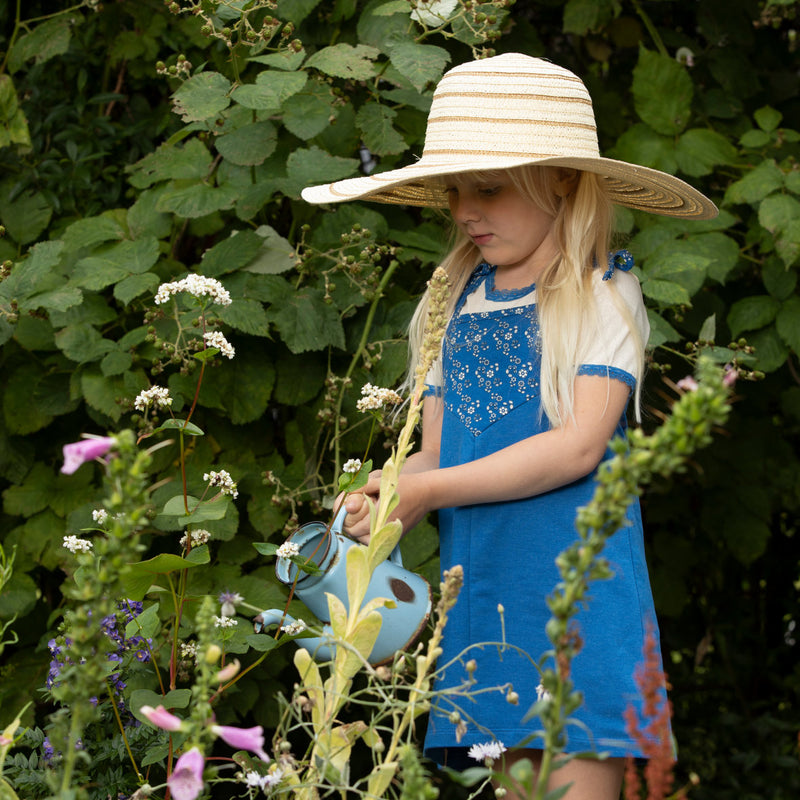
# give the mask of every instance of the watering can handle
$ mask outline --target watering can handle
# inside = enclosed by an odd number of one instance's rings
[[[340,509],[331,525],[331,531],[335,533],[341,533],[345,535],[343,529],[344,519],[347,513],[343,503]],[[388,560],[398,566],[403,566],[399,543],[391,552]]]

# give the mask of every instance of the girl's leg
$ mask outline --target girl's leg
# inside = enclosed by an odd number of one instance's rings
[[[610,758],[603,761],[588,759],[573,759],[562,767],[551,771],[548,788],[550,790],[573,783],[563,800],[619,800],[624,770],[624,758]],[[541,763],[541,752],[536,750],[520,750],[504,754],[504,770],[508,770],[517,760],[528,758],[536,771]],[[511,791],[505,796],[505,800],[530,800],[521,789],[515,793]]]

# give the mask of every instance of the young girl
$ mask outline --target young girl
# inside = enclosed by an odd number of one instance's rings
[[[637,414],[648,325],[638,281],[628,272],[633,262],[625,251],[609,255],[614,203],[676,217],[707,219],[717,214],[713,203],[682,181],[658,171],[600,157],[591,100],[582,82],[572,73],[549,62],[513,53],[457,66],[444,75],[434,95],[421,159],[400,169],[304,190],[303,198],[322,204],[356,199],[429,206],[449,206],[457,232],[455,245],[443,262],[452,282],[449,322],[440,358],[428,376],[420,450],[408,459],[398,487],[400,501],[396,514],[407,531],[433,509],[439,512],[441,565],[464,567],[464,588],[447,624],[440,665],[449,664],[437,688],[458,688],[468,677],[463,661],[475,659],[475,688],[512,684],[520,700],[512,706],[501,692],[486,692],[458,703],[468,728],[458,732],[444,704],[431,712],[424,752],[441,764],[462,768],[469,747],[493,739],[514,747],[540,727],[537,719],[522,721],[537,697],[538,669],[514,650],[472,649],[461,662],[456,657],[470,645],[498,638],[498,604],[503,606],[506,641],[538,660],[551,647],[544,630],[550,615],[544,599],[559,581],[555,557],[576,540],[575,510],[592,499],[594,474],[613,436],[624,434],[627,403],[633,392]],[[572,665],[572,679],[585,698],[576,716],[582,725],[569,727],[567,753],[608,753],[607,760],[576,758],[552,774],[551,787],[572,783],[567,800],[615,800],[619,796],[624,756],[643,754],[626,731],[623,712],[630,703],[641,709],[633,673],[643,656],[645,626],[655,618],[644,553],[639,503],[629,507],[629,525],[612,536],[605,551],[615,573],[613,579],[592,584],[590,601],[577,617],[582,647]],[[345,532],[365,543],[370,536],[366,497],[378,491],[378,473],[361,494],[348,497]],[[417,357],[428,298],[423,297],[411,328],[412,361]],[[537,759],[536,739],[505,756],[505,768],[519,757]]]

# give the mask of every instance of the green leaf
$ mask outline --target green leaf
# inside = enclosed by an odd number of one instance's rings
[[[689,121],[693,94],[693,84],[685,68],[672,58],[640,47],[638,63],[633,72],[633,94],[636,111],[640,118],[657,132],[668,136],[677,134],[684,130]]]
[[[202,180],[208,175],[212,162],[212,156],[207,147],[198,139],[193,138],[184,143],[173,144],[165,143],[127,169],[130,173],[129,181],[136,188],[145,188],[157,182],[168,180]]]
[[[231,188],[215,188],[203,183],[196,183],[186,187],[173,189],[165,192],[159,199],[156,205],[157,211],[170,212],[182,218],[196,218],[206,216],[220,210],[231,208],[237,199],[237,192]]]
[[[615,146],[610,155],[618,159],[647,166],[673,174],[677,171],[677,157],[674,137],[661,135],[648,126],[642,123],[637,123],[626,130],[618,139]]]
[[[230,305],[219,309],[218,314],[221,320],[233,328],[248,334],[260,336],[269,336],[269,318],[262,304],[256,300],[236,298],[232,301]]]
[[[366,147],[377,156],[402,153],[406,150],[407,144],[403,138],[394,128],[392,123],[398,113],[386,105],[370,102],[361,107],[356,117],[356,122],[363,135],[363,141]]]
[[[43,464],[35,464],[21,485],[9,487],[3,491],[3,509],[5,513],[14,516],[30,517],[49,507],[49,502],[55,486],[55,478],[51,468]]]
[[[236,88],[231,96],[234,101],[247,108],[263,111],[278,111],[287,99],[303,89],[307,81],[307,74],[303,71],[284,72],[276,70],[265,70],[258,74],[254,83],[242,85]]]
[[[642,292],[647,297],[663,306],[671,306],[690,305],[690,296],[686,289],[673,281],[658,279],[647,279],[642,282]]]
[[[316,69],[330,76],[359,81],[369,80],[377,74],[376,66],[373,62],[380,53],[376,48],[361,44],[354,46],[344,43],[340,43],[317,50],[306,62],[306,67]]]
[[[759,127],[767,133],[771,133],[777,129],[782,119],[782,114],[775,109],[769,106],[765,106],[754,112],[754,118]]]
[[[3,410],[5,423],[9,433],[26,435],[46,427],[52,420],[54,413],[38,403],[39,385],[47,378],[43,367],[37,363],[28,363],[14,370],[4,379]]]
[[[215,141],[215,145],[219,153],[227,160],[234,164],[245,166],[252,166],[259,165],[274,152],[277,142],[277,131],[273,123],[266,121],[260,121],[244,126],[218,137]]]
[[[230,235],[216,244],[204,253],[198,272],[203,275],[210,277],[218,277],[227,273],[235,271],[250,263],[261,250],[264,240],[255,232],[250,230],[234,231]]]
[[[296,26],[300,25],[308,15],[320,2],[320,0],[278,0],[277,7],[277,14],[279,18],[291,22]]]
[[[739,141],[742,147],[750,149],[760,149],[770,144],[773,138],[770,135],[761,130],[756,129],[752,129],[742,134]]]
[[[681,135],[678,141],[676,152],[678,165],[682,172],[692,176],[700,176],[710,174],[715,166],[734,164],[737,160],[737,151],[727,138],[716,132],[708,129],[696,128],[687,131]]]
[[[64,311],[82,302],[83,298],[83,294],[79,289],[72,287],[65,287],[65,288],[44,292],[34,295],[20,304],[20,309],[24,311],[30,311],[38,309],[44,309],[48,311]]]
[[[192,76],[181,85],[173,95],[173,110],[186,122],[203,121],[214,117],[221,111],[228,107],[230,100],[228,93],[231,87],[230,82],[221,74],[217,72],[204,72]]]
[[[114,342],[104,338],[97,329],[85,322],[65,327],[55,334],[55,341],[57,346],[69,359],[78,363],[87,363],[99,360],[107,353],[115,347]]]
[[[709,277],[723,284],[728,276],[738,264],[740,252],[738,243],[734,239],[719,231],[712,232],[696,235],[690,238],[692,248],[699,254],[708,259],[707,272]]]
[[[26,118],[20,106],[11,76],[0,74],[0,148],[17,145],[27,148],[31,146],[30,134]]]
[[[127,394],[122,381],[115,377],[106,377],[99,371],[87,370],[81,374],[80,379],[81,390],[87,405],[101,412],[116,422],[122,414],[122,410],[118,401]]]
[[[766,260],[762,268],[762,279],[769,294],[779,300],[785,300],[794,292],[797,285],[798,279],[796,271],[787,268],[779,259],[773,257]]]
[[[128,350],[114,349],[105,355],[100,363],[101,372],[105,376],[110,376],[123,374],[131,367],[133,360],[132,354]]]
[[[691,239],[673,241],[659,247],[647,260],[644,266],[645,277],[648,281],[652,279],[669,280],[681,285],[686,291],[690,297],[700,290],[706,277],[706,271],[712,260],[704,254],[705,247],[699,246],[692,237]]]
[[[451,57],[447,50],[436,46],[419,44],[415,42],[403,40],[393,46],[390,52],[390,60],[393,66],[420,92],[424,90],[427,85],[438,83]]]
[[[54,57],[66,53],[69,47],[71,37],[72,21],[68,16],[59,15],[38,25],[33,30],[17,39],[9,55],[9,71],[13,73],[19,70],[28,59],[35,58],[37,64],[42,64]]]
[[[382,9],[388,5],[378,0],[367,3],[358,20],[357,29],[358,41],[376,48],[385,53],[389,53],[398,42],[403,40],[414,41],[409,34],[409,18],[407,14],[392,13],[388,15],[381,13]]]
[[[358,168],[359,162],[355,159],[333,156],[317,147],[296,150],[288,157],[287,164],[288,185],[286,189],[287,195],[297,197],[306,186],[334,181],[353,175]]]
[[[311,139],[323,131],[330,124],[333,111],[331,104],[332,99],[329,87],[309,79],[303,91],[293,95],[283,104],[283,124],[292,134],[304,140]]]
[[[291,244],[271,227],[267,225],[262,225],[256,229],[256,233],[263,240],[257,257],[244,266],[245,271],[259,274],[280,274],[288,271],[296,266],[297,255]]]
[[[72,281],[80,287],[98,291],[133,274],[138,275],[146,272],[155,265],[159,257],[159,243],[153,236],[133,241],[127,240],[108,246],[102,253],[86,257],[77,262],[73,270]]]
[[[145,293],[153,293],[161,281],[156,274],[151,272],[144,272],[146,273],[128,276],[115,284],[113,292],[114,297],[124,305],[129,305],[133,299]]]
[[[775,194],[767,197],[760,203],[758,216],[760,224],[776,237],[775,247],[777,251],[787,266],[791,266],[800,255],[800,201],[791,196],[783,194]]]
[[[154,433],[166,430],[175,430],[183,432],[185,435],[196,436],[204,436],[203,430],[193,423],[180,419],[171,418],[162,423],[161,425],[154,429]]]
[[[613,19],[617,10],[617,0],[568,0],[564,9],[563,20],[563,30],[565,34],[572,33],[583,36],[590,32],[597,31]]]
[[[10,182],[6,181],[0,187],[0,219],[10,235],[20,244],[28,244],[36,240],[49,224],[52,214],[52,208],[44,196],[31,190],[25,191],[17,195],[14,199],[10,201]]]
[[[181,524],[201,521],[222,519],[226,514],[228,502],[224,496],[214,501],[200,499],[191,495],[187,495],[184,502],[184,496],[180,494],[173,497],[165,503],[160,514],[166,516],[178,517],[186,521]],[[189,513],[185,512],[188,506]]]
[[[98,216],[79,220],[68,226],[61,237],[67,251],[73,252],[92,247],[110,240],[119,240],[124,238],[124,231],[116,220],[108,216]]]
[[[800,354],[800,297],[796,296],[792,296],[782,304],[776,318],[776,328],[778,333],[784,342],[793,350],[795,354]]]
[[[789,351],[774,326],[769,326],[747,335],[748,342],[755,350],[755,368],[768,373],[778,370],[786,361]]]
[[[274,323],[290,351],[296,354],[308,351],[321,350],[329,346],[345,349],[344,331],[338,313],[332,305],[324,302],[323,293],[318,289],[302,288],[295,293],[277,309],[274,305],[269,309],[268,316]]]
[[[731,184],[725,192],[725,201],[729,203],[748,203],[754,205],[775,191],[782,189],[784,180],[783,173],[772,159],[764,160],[739,180]]]
[[[231,423],[238,425],[250,423],[260,418],[266,411],[275,381],[275,369],[268,354],[259,349],[254,349],[238,356],[232,361],[224,366],[218,379],[223,393],[225,407],[228,412]]]
[[[766,327],[775,319],[781,304],[774,298],[768,295],[752,296],[743,298],[732,305],[727,318],[727,322],[733,338],[737,338],[742,332],[755,330]]]

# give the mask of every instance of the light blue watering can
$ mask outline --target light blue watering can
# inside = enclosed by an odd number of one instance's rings
[[[346,512],[343,507],[326,535],[327,526],[321,522],[310,522],[300,527],[285,540],[298,546],[300,556],[311,560],[320,570],[314,574],[301,571],[290,559],[278,557],[275,568],[278,579],[286,585],[295,584],[295,594],[319,620],[327,623],[329,614],[326,593],[333,593],[349,611],[346,568],[348,550],[352,547],[364,547],[341,532]],[[372,575],[364,600],[365,604],[376,597],[394,601],[394,607],[383,607],[378,609],[383,619],[378,637],[368,658],[369,664],[376,665],[391,661],[397,651],[408,649],[423,630],[431,611],[432,599],[430,586],[425,579],[403,568],[399,546],[396,546],[387,560],[377,566]],[[335,645],[330,624],[324,624],[322,636],[298,639],[297,644],[308,650],[318,662],[331,661],[335,654]],[[254,620],[254,629],[259,634],[273,624],[289,625],[296,620],[277,608],[262,611]]]

